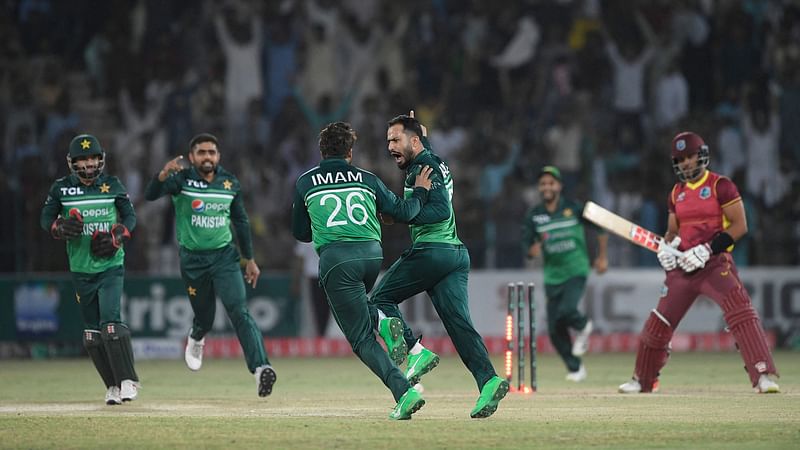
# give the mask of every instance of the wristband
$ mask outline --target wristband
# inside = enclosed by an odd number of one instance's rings
[[[723,231],[715,236],[712,240],[710,246],[711,252],[715,255],[725,251],[729,247],[735,243],[734,239],[727,233]]]

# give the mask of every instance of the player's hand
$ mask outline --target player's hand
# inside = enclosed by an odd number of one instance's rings
[[[426,165],[420,171],[417,175],[415,181],[414,187],[421,187],[427,190],[431,190],[432,182],[430,176],[432,172],[432,168]]]
[[[686,272],[692,272],[698,269],[703,268],[711,256],[710,246],[707,244],[700,244],[694,247],[693,247],[685,252],[683,257],[678,258],[678,265]]]
[[[594,267],[595,271],[599,274],[602,274],[606,272],[608,268],[608,259],[605,257],[596,257],[594,261]]]
[[[245,272],[244,276],[246,283],[250,284],[254,288],[256,287],[259,275],[260,275],[260,270],[256,263],[255,263],[254,259],[245,260]]]
[[[542,252],[542,246],[541,242],[536,242],[529,247],[528,252],[528,258],[534,258],[540,256]]]
[[[159,180],[163,181],[172,174],[179,171],[183,169],[181,162],[184,156],[180,155],[179,156],[167,162],[159,173]]]
[[[421,130],[422,128],[423,137],[427,137],[427,128],[423,125],[420,122]],[[411,118],[415,118],[415,115],[414,110],[410,110],[409,115]]]
[[[676,236],[672,241],[668,243],[663,240],[661,241],[657,255],[658,260],[660,264],[665,271],[670,271],[675,269],[678,265],[678,257],[674,253],[669,251],[668,246],[676,250],[681,242],[681,238]]]
[[[70,210],[68,218],[59,217],[51,224],[51,235],[55,238],[69,240],[79,237],[83,231],[83,219],[78,209],[75,208]]]

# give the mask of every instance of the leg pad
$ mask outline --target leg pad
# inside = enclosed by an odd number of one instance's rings
[[[653,311],[650,315],[639,338],[639,346],[636,359],[635,374],[641,384],[642,392],[652,392],[654,382],[657,380],[660,371],[666,364],[669,354],[669,346],[673,331],[671,327],[660,313]]]
[[[722,306],[725,320],[734,337],[745,365],[745,369],[753,386],[757,385],[760,375],[765,374],[778,374],[759,318],[746,291],[740,286],[727,295],[722,301]]]
[[[100,331],[86,329],[83,333],[83,344],[86,350],[102,379],[106,388],[117,385],[115,379],[113,371],[111,367],[108,355],[104,347]]]

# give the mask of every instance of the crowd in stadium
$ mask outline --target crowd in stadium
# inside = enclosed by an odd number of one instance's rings
[[[0,181],[0,240],[0,271],[62,271],[67,267],[64,252],[38,225],[40,211],[52,180],[68,173],[65,157],[70,139],[81,132],[95,134],[107,152],[105,172],[118,176],[127,187],[139,220],[127,250],[127,271],[175,275],[178,269],[171,204],[167,201],[146,202],[142,194],[147,181],[171,158],[187,151],[191,136],[205,131],[219,136],[223,166],[239,176],[247,204],[258,264],[269,270],[288,270],[295,244],[288,225],[295,179],[318,162],[317,134],[326,123],[340,119],[352,123],[358,134],[353,163],[379,175],[396,193],[402,188],[402,176],[386,150],[386,121],[411,109],[428,129],[434,150],[449,162],[456,181],[454,201],[460,236],[470,249],[474,268],[525,266],[520,236],[524,212],[536,199],[535,179],[539,168],[550,163],[562,169],[566,196],[594,201],[652,230],[666,230],[666,197],[673,182],[669,144],[676,132],[689,129],[702,135],[711,148],[711,169],[734,178],[745,201],[750,232],[736,252],[738,265],[792,265],[800,262],[800,8],[792,1],[670,1],[584,0],[495,2],[442,0],[397,2],[350,0],[217,1],[129,0],[94,1],[9,0],[0,19],[0,154],[5,175]],[[612,267],[658,266],[655,255],[612,238],[609,257]],[[392,262],[409,241],[403,226],[384,227],[385,262]]]

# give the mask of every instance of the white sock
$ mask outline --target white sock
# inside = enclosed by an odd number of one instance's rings
[[[378,317],[378,329],[380,329],[380,322],[387,317],[380,309],[377,309]]]
[[[425,348],[418,340],[409,352],[409,354],[414,355],[416,355],[420,353]]]

